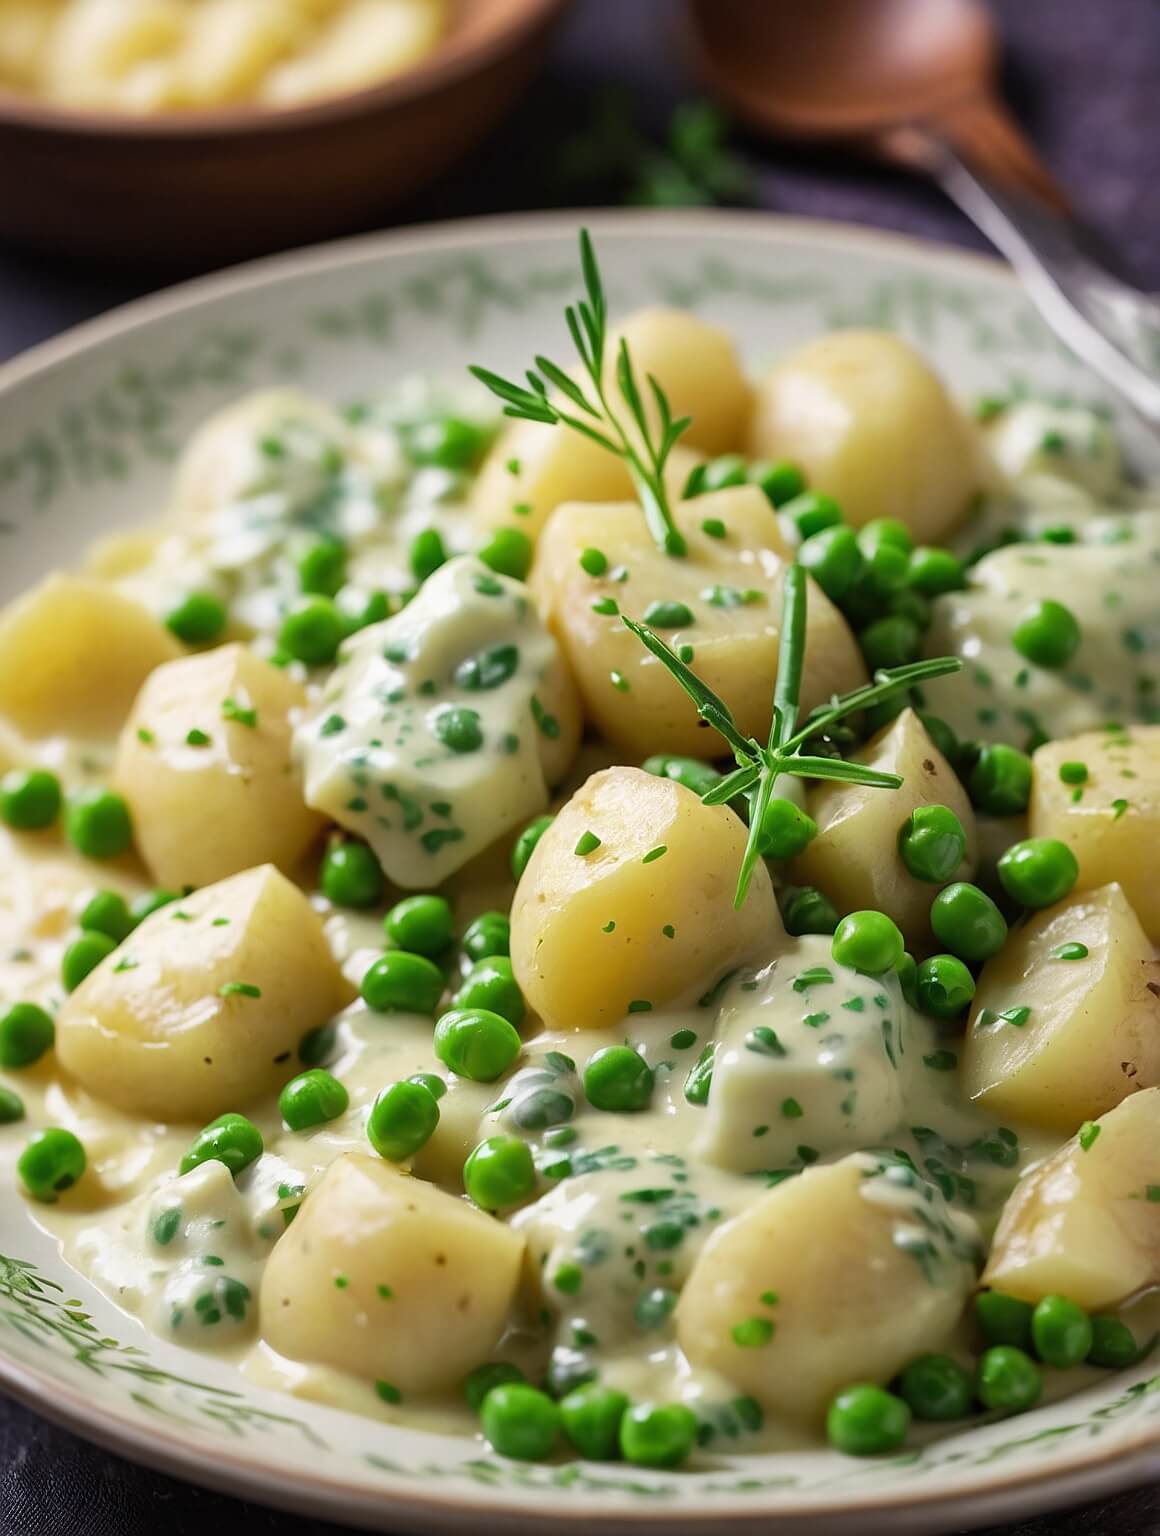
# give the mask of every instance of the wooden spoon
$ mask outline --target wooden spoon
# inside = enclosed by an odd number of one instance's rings
[[[934,175],[947,193],[1012,262],[1044,317],[1068,345],[1121,392],[1145,419],[1160,426],[1160,306],[1109,271],[1090,238],[1068,215],[1068,199],[997,96],[997,46],[989,15],[979,0],[691,0],[689,9],[694,46],[706,81],[747,123],[781,137],[851,140],[876,154]]]

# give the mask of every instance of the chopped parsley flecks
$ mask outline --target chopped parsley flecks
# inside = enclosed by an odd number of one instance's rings
[[[1101,1128],[1098,1123],[1088,1120],[1081,1125],[1078,1134],[1078,1142],[1082,1151],[1088,1152],[1100,1135]]]

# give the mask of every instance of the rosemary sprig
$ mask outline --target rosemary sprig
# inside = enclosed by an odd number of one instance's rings
[[[589,382],[591,395],[558,365],[543,355],[535,356],[535,368],[527,371],[528,386],[507,379],[487,369],[472,365],[469,371],[502,401],[505,416],[573,429],[625,461],[642,506],[649,530],[661,551],[674,557],[687,554],[687,541],[677,528],[664,483],[664,467],[674,446],[690,424],[690,417],[674,419],[666,394],[651,373],[646,378],[658,418],[658,429],[653,430],[626,343],[621,339],[614,370],[617,390],[640,437],[635,443],[610,401],[604,375],[607,346],[607,303],[596,257],[587,229],[580,230],[580,258],[586,297],[565,310],[566,323]],[[575,412],[548,399],[549,384],[575,408]]]
[[[896,789],[904,782],[900,776],[840,759],[812,756],[800,749],[819,730],[919,682],[960,670],[960,658],[944,657],[877,672],[873,682],[814,709],[800,728],[796,728],[805,655],[807,585],[805,569],[795,564],[788,567],[785,582],[772,724],[766,745],[741,734],[725,702],[699,678],[653,630],[625,616],[623,621],[693,700],[699,714],[723,736],[733,750],[738,767],[703,795],[704,804],[722,804],[741,794],[752,792],[748,842],[741,863],[734,902],[737,909],[743,904],[759,856],[763,818],[780,775],[858,784],[876,788]]]

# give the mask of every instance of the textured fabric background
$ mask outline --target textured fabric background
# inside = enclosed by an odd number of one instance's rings
[[[1007,46],[1007,88],[1026,125],[1086,216],[1122,254],[1140,282],[1160,290],[1160,0],[993,0]],[[400,222],[565,204],[570,200],[554,176],[555,148],[588,120],[592,90],[611,78],[631,88],[647,124],[660,125],[673,104],[693,89],[680,51],[678,0],[579,0],[558,38],[546,75],[507,126],[467,165],[398,216]],[[0,1397],[0,1536],[203,1536],[208,1529],[246,1530],[252,1536],[338,1536],[338,1528],[283,1516],[184,1486],[104,1454]],[[832,157],[746,144],[760,177],[762,202],[772,209],[870,224],[982,248],[984,243],[938,193],[914,179]],[[0,252],[0,357],[5,357],[108,307],[159,285],[163,277],[127,270],[99,274]],[[1004,1536],[1152,1536],[1160,1531],[1160,1490],[1154,1489],[1004,1530]]]

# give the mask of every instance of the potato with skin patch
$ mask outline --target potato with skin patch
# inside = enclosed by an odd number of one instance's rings
[[[641,758],[658,751],[714,758],[729,751],[719,736],[700,721],[686,693],[622,622],[621,614],[653,625],[671,647],[693,646],[692,668],[727,703],[743,735],[768,736],[777,662],[784,572],[789,555],[771,506],[759,489],[745,485],[677,504],[675,521],[689,543],[688,555],[677,559],[659,551],[637,503],[561,506],[550,518],[539,544],[530,583],[580,688],[587,719],[620,750]],[[830,696],[865,683],[866,670],[854,638],[841,614],[811,580],[808,593],[806,654],[802,682],[802,714]],[[675,602],[685,603],[693,619],[672,629],[648,618],[651,604]],[[606,555],[609,569],[593,578],[580,563],[583,552],[592,547]],[[704,520],[725,523],[724,539],[705,533]]]
[[[183,654],[181,645],[159,620],[141,604],[100,581],[64,574],[53,574],[0,612],[0,712],[22,733],[32,738],[64,734],[85,740],[110,736],[119,730],[141,685],[153,669]]]
[[[112,782],[130,804],[137,847],[157,882],[165,888],[200,887],[259,864],[272,863],[291,871],[326,825],[324,817],[304,803],[301,775],[291,756],[292,714],[307,703],[302,685],[242,645],[235,644],[170,662],[149,675],[119,739]]]
[[[772,1188],[710,1237],[685,1284],[676,1312],[677,1337],[693,1367],[714,1370],[780,1416],[817,1424],[836,1391],[857,1381],[886,1382],[919,1353],[944,1349],[974,1284],[977,1237],[973,1222],[951,1211],[935,1187],[901,1165],[878,1173],[873,1155],[858,1154],[834,1164],[814,1167]]]
[[[308,1193],[295,1219],[277,1243],[265,1268],[260,1293],[260,1313],[265,1341],[287,1357],[349,1371],[364,1379],[387,1382],[408,1397],[458,1388],[466,1374],[491,1356],[506,1326],[517,1289],[525,1245],[523,1237],[464,1202],[369,1155],[349,1153],[336,1160]]]
[[[1091,1311],[1113,1307],[1160,1281],[1160,1089],[1152,1088],[1132,1095],[1022,1177],[1004,1207],[982,1283],[1034,1303],[1051,1294],[1062,1294]]]
[[[1032,915],[982,969],[959,1064],[964,1092],[994,1116],[1021,1118],[1038,1126],[1069,1134],[1141,1088],[1160,1084],[1160,964],[1120,886],[1113,883],[1093,892],[1074,894],[1055,906]]]
[[[670,461],[666,481],[671,498],[678,496],[692,464],[680,452],[691,449],[710,456],[741,447],[751,409],[752,393],[729,336],[689,312],[652,306],[632,314],[606,342],[604,381],[607,402],[634,442],[638,434],[615,378],[620,337],[625,338],[650,424],[655,429],[657,414],[646,379],[652,374],[667,395],[674,420],[689,415],[692,419]],[[472,498],[477,518],[484,527],[513,522],[535,538],[553,510],[565,501],[618,501],[634,493],[624,460],[569,427],[517,421],[498,438],[484,464]],[[580,365],[568,370],[591,401],[594,389]],[[566,404],[570,414],[583,415],[574,406]]]
[[[275,1092],[299,1069],[297,1050],[303,1035],[328,1021],[354,995],[327,947],[321,921],[304,894],[269,864],[205,888],[152,914],[66,998],[56,1019],[56,1053],[60,1066],[96,1097],[130,1113],[157,1120],[205,1122],[227,1111],[240,1111]]]
[[[818,826],[818,835],[793,864],[793,880],[820,888],[842,913],[870,908],[886,912],[900,928],[912,945],[930,941],[929,910],[940,885],[918,880],[909,873],[898,852],[899,829],[917,807],[940,803],[956,813],[968,839],[965,858],[950,880],[970,880],[977,864],[977,837],[974,811],[958,777],[935,746],[917,714],[909,707],[854,755],[855,760],[875,769],[900,775],[904,781],[896,791],[842,783],[819,783],[810,788],[806,805]]]
[[[976,453],[966,425],[939,378],[912,345],[883,331],[850,329],[821,336],[788,354],[758,386],[748,448],[754,457],[791,459],[802,467],[810,489],[834,496],[850,524],[859,526],[881,515],[898,518],[910,528],[916,543],[942,544],[966,513],[980,480]]]
[[[1160,881],[1156,880],[1155,849],[1160,838],[1160,725],[1134,725],[1125,731],[1097,730],[1047,743],[1033,754],[1034,775],[1029,811],[1030,835],[1057,838],[1070,846],[1079,864],[1078,891],[1090,891],[1115,879],[1122,887],[1151,941],[1160,944]],[[1080,783],[1063,779],[1063,764],[1082,765],[1087,772]]]
[[[617,767],[594,774],[563,808],[541,838],[518,885],[511,913],[511,957],[515,975],[529,1004],[550,1028],[581,1030],[612,1026],[641,1003],[655,1009],[711,981],[742,959],[763,952],[781,936],[781,925],[768,873],[759,861],[741,911],[732,904],[747,834],[743,823],[726,807],[709,807],[683,786],[633,768]],[[595,836],[600,845],[578,853]]]

